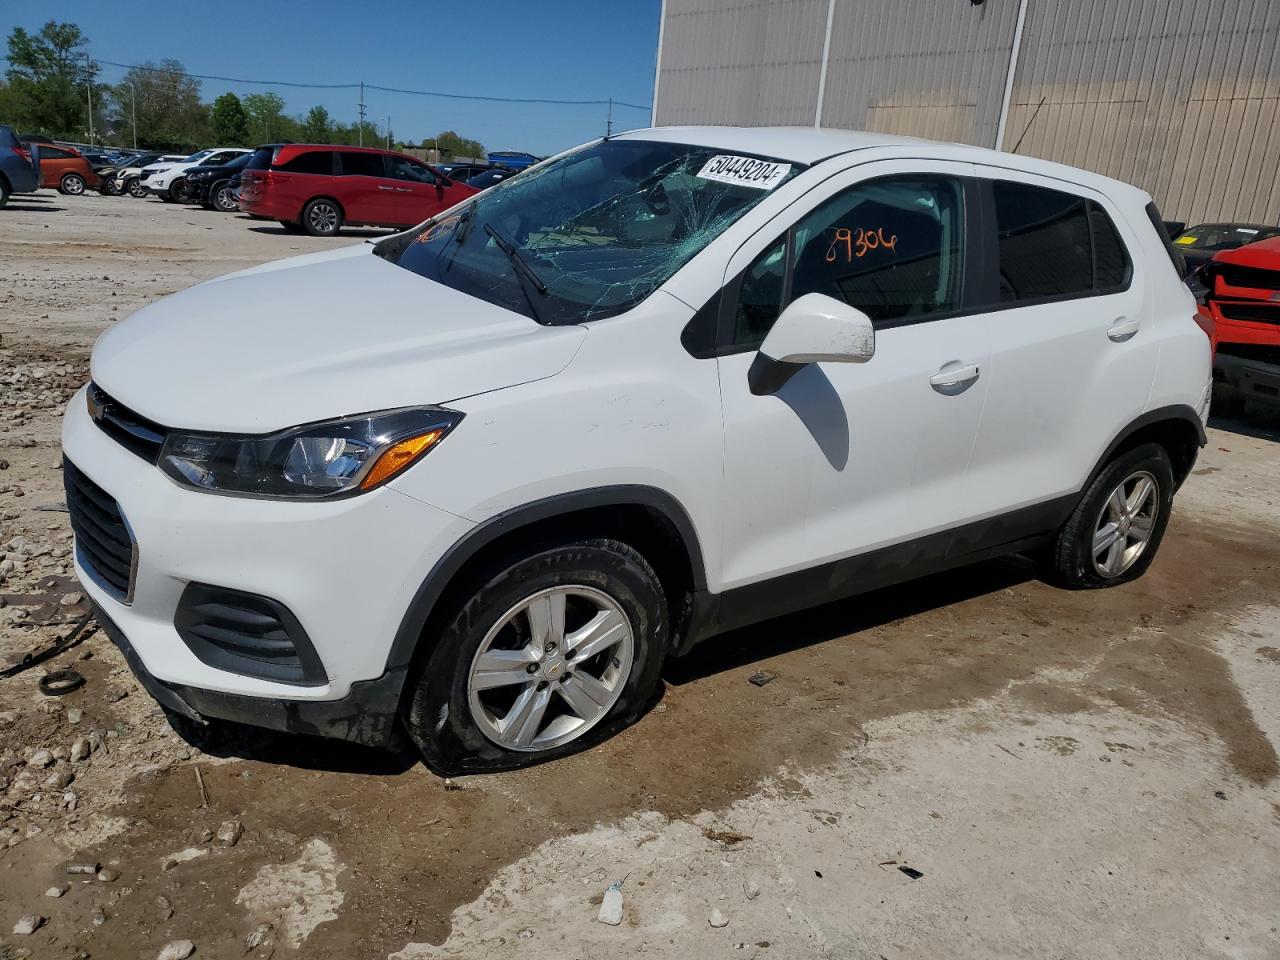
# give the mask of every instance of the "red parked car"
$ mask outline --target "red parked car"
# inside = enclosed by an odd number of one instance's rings
[[[1280,237],[1220,252],[1202,269],[1201,276],[1207,289],[1202,309],[1212,320],[1212,339],[1214,346],[1215,409],[1227,415],[1240,414],[1248,400],[1280,410]]]
[[[415,157],[379,149],[329,145],[288,144],[260,146],[241,173],[240,209],[256,217],[279,220],[287,229],[300,229],[317,236],[334,236],[344,224],[406,228],[421,222],[479,191],[462,183],[456,183]]]

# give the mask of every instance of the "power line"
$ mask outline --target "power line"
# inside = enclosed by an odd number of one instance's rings
[[[313,89],[355,89],[360,88],[400,94],[433,97],[444,99],[502,103],[582,106],[620,106],[649,112],[651,106],[618,100],[594,99],[516,98],[400,88],[358,82],[325,84],[274,80],[238,78],[218,75],[205,75],[183,70],[184,74],[192,78],[253,85]],[[98,58],[98,63],[131,70],[162,73],[173,72],[164,68],[122,63]]]

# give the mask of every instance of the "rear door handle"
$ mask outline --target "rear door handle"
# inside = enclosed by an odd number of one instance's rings
[[[1116,320],[1106,333],[1113,342],[1124,342],[1135,336],[1140,327],[1140,319],[1130,319],[1121,318]]]
[[[398,192],[412,193],[412,188],[404,188],[398,187],[394,189]]]
[[[975,363],[966,364],[959,361],[952,361],[941,368],[938,373],[930,377],[930,384],[935,391],[947,395],[954,395],[962,392],[980,377],[980,366]]]
[[[393,186],[383,185],[378,185],[377,189],[381,191],[393,191],[397,189]]]

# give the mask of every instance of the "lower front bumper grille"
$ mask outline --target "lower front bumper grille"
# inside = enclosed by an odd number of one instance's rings
[[[137,545],[117,501],[64,457],[63,462],[64,489],[78,556],[81,565],[102,588],[115,598],[125,603],[131,602],[137,569]]]

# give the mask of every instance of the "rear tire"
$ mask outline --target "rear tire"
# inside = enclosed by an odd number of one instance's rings
[[[214,183],[210,188],[208,196],[210,208],[223,213],[230,213],[238,210],[238,204],[232,196],[228,179]]]
[[[1155,558],[1170,516],[1175,484],[1170,457],[1164,447],[1156,444],[1146,444],[1124,452],[1108,463],[1091,483],[1045,557],[1046,579],[1073,590],[1116,586],[1140,578]]]
[[[100,185],[99,192],[105,196],[118,196],[121,191],[117,185],[117,181],[109,177],[102,180]]]
[[[123,192],[136,199],[144,199],[147,195],[147,191],[138,177],[131,177],[124,185]]]
[[[303,209],[301,221],[303,229],[312,236],[336,236],[341,229],[343,218],[342,211],[335,201],[325,198],[316,198],[307,203]]]
[[[0,209],[7,205],[11,193],[9,185],[3,177],[0,177]]]
[[[68,173],[62,177],[59,183],[59,191],[65,195],[75,196],[79,196],[84,194],[86,187],[86,181],[81,175],[74,173]]]
[[[514,769],[565,756],[596,744],[636,721],[652,700],[667,645],[667,604],[658,578],[642,555],[622,542],[598,539],[562,544],[501,564],[476,578],[474,589],[431,641],[432,649],[410,677],[410,697],[403,721],[427,763],[443,775]]]

